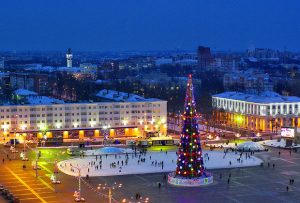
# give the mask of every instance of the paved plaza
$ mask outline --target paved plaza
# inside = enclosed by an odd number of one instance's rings
[[[113,191],[113,197],[119,202],[125,198],[134,202],[136,193],[140,193],[143,198],[150,197],[150,202],[157,203],[184,203],[229,202],[239,202],[243,203],[252,202],[260,203],[271,202],[299,202],[300,196],[300,153],[290,153],[289,150],[270,148],[269,152],[265,152],[255,153],[255,155],[264,161],[264,166],[249,167],[245,168],[221,169],[209,170],[214,173],[215,181],[211,186],[193,188],[177,187],[168,185],[164,179],[164,173],[159,173],[132,175],[97,177],[83,178],[82,189],[82,193],[88,202],[109,202],[106,198],[93,191],[100,183],[106,183],[111,184],[115,182],[123,184],[123,187]],[[27,162],[27,168],[23,170],[21,161],[13,160],[9,162],[6,158],[4,164],[1,162],[0,184],[7,186],[13,193],[20,197],[21,202],[51,202],[55,203],[62,202],[74,202],[73,193],[78,187],[76,178],[62,173],[58,176],[62,183],[55,188],[50,181],[50,177],[53,171],[54,160],[64,160],[70,158],[64,151],[56,149],[41,149],[42,155],[40,159],[41,170],[39,172],[39,178],[35,179],[35,172],[31,167],[31,161]],[[7,148],[1,148],[2,157],[6,157]],[[289,185],[289,179],[295,179],[294,185]],[[159,181],[162,185],[159,190],[158,186]],[[35,157],[32,151],[30,158]],[[289,186],[289,191],[286,191],[286,186]],[[100,192],[107,194],[107,191]],[[229,175],[231,177],[228,184]]]
[[[300,154],[292,153],[291,157],[288,150],[280,150],[282,155],[278,155],[278,149],[271,149],[271,152],[263,152],[255,154],[265,161],[264,166],[231,169],[209,170],[214,173],[215,179],[214,184],[209,186],[193,188],[177,187],[168,185],[163,178],[163,174],[152,174],[132,175],[112,177],[104,177],[92,178],[91,182],[94,184],[105,181],[110,182],[118,181],[127,186],[122,188],[115,195],[120,199],[126,196],[135,199],[135,193],[139,193],[144,197],[149,197],[152,202],[159,203],[163,202],[186,203],[186,202],[193,203],[220,203],[224,202],[233,203],[231,202],[244,203],[287,202],[291,203],[300,201]],[[294,185],[289,185],[289,181],[292,177],[295,181]],[[161,189],[158,188],[158,182],[162,183]],[[290,189],[288,193],[286,190],[288,184]],[[231,173],[230,181],[228,185],[228,178]],[[270,167],[267,166],[269,161]],[[272,167],[275,163],[275,168]],[[222,178],[219,177],[222,173]]]

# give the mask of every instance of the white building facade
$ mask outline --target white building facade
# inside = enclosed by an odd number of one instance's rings
[[[292,96],[282,96],[274,92],[263,92],[262,94],[256,95],[249,94],[238,92],[226,92],[218,94],[212,96],[212,104],[214,111],[214,115],[216,120],[221,123],[229,125],[247,128],[252,130],[265,131],[273,131],[283,126],[294,127],[300,127],[300,119],[299,121],[300,113],[300,98]]]

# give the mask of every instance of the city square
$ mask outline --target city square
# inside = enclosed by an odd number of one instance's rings
[[[198,198],[203,198],[203,202],[250,202],[254,201],[265,202],[297,202],[299,195],[299,189],[300,174],[298,170],[300,156],[299,152],[290,154],[289,150],[270,148],[269,152],[258,152],[254,155],[263,160],[263,166],[225,169],[209,169],[215,176],[213,184],[205,187],[185,188],[169,185],[164,178],[164,172],[157,173],[115,176],[90,177],[88,181],[84,176],[83,181],[88,182],[89,186],[83,183],[82,186],[82,196],[89,202],[108,202],[107,198],[98,195],[93,189],[97,188],[98,184],[104,184],[122,183],[122,187],[113,192],[113,198],[120,202],[125,199],[135,202],[135,197],[136,193],[140,193],[143,199],[148,197],[150,202],[156,202],[160,201],[171,202],[198,202]],[[49,149],[41,149],[41,156],[40,160],[42,169],[38,171],[40,177],[35,179],[35,172],[32,168],[30,163],[26,161],[26,170],[22,169],[22,161],[8,161],[5,157],[5,164],[1,164],[1,170],[5,171],[0,177],[0,181],[13,191],[13,193],[20,197],[21,202],[44,202],[35,195],[40,194],[40,198],[47,202],[74,202],[73,194],[78,188],[78,180],[74,177],[59,172],[58,177],[62,184],[55,185],[51,184],[50,176],[53,174],[53,168],[56,159],[61,160],[70,158],[64,154],[65,150]],[[296,184],[292,185],[289,184],[289,179],[294,179]],[[290,191],[286,192],[286,186],[290,186]],[[109,194],[104,189],[101,194]],[[158,183],[163,184],[159,190]],[[164,155],[166,149],[162,146]],[[231,176],[229,184],[228,182],[229,174]],[[0,150],[7,151],[6,147]],[[56,156],[57,152],[62,155]],[[279,157],[278,151],[281,152]],[[34,152],[31,156],[35,156]],[[205,197],[202,196],[205,192]],[[12,173],[16,176],[11,175]]]
[[[92,0],[42,0],[8,0],[0,3],[0,203],[70,203],[74,202],[105,203],[300,203],[300,11],[300,1],[260,0],[192,0],[112,1]]]

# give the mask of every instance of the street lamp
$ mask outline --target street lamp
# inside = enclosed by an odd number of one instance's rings
[[[23,136],[23,153],[22,160],[24,161],[28,161],[28,158],[26,156],[26,134],[24,132],[26,129],[26,125],[24,124],[23,123],[20,127],[20,129],[23,131],[21,132]]]
[[[55,193],[57,190],[56,189],[56,185],[61,183],[62,182],[58,180],[57,175],[58,177],[58,172],[57,159],[56,159],[54,164],[54,168],[53,173],[51,177],[51,180],[55,187]]]
[[[149,198],[147,196],[143,201],[141,196],[138,202],[139,203],[143,203],[141,202],[146,203],[148,203],[149,202]],[[122,201],[122,203],[133,203],[130,201],[126,201],[128,200],[124,198]]]
[[[78,170],[78,193],[76,190],[74,193],[75,201],[78,202],[85,202],[85,200],[81,195],[81,168],[75,166],[71,166],[73,170],[74,169]]]
[[[112,203],[112,199],[113,200],[116,202],[118,202],[114,199],[113,199],[112,194],[112,190],[116,189],[117,188],[121,188],[122,186],[122,184],[117,184],[116,182],[112,185],[108,185],[105,183],[104,185],[100,184],[98,185],[97,189],[99,190],[104,189],[102,190],[108,189],[108,195],[109,203]]]

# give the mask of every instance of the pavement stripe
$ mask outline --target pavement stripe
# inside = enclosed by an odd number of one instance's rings
[[[39,166],[48,172],[48,173],[53,174],[53,171],[50,170],[42,164],[40,162]]]
[[[37,178],[47,187],[54,192],[56,190],[51,186],[45,181],[40,177]]]
[[[38,199],[39,198],[25,198],[20,200],[23,202],[24,201],[30,201]]]
[[[47,203],[47,201],[46,201],[36,192],[27,184],[17,175],[9,168],[5,166],[6,170],[7,170],[26,187],[39,199],[42,203]]]

